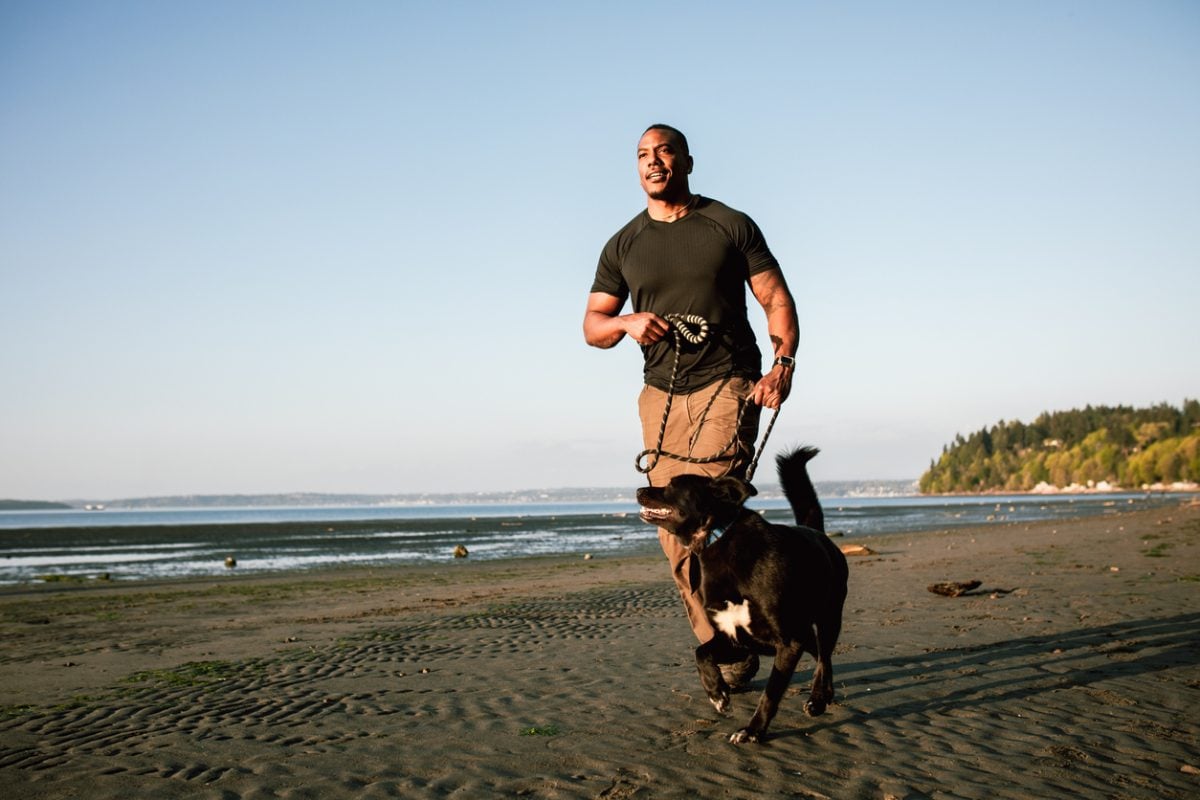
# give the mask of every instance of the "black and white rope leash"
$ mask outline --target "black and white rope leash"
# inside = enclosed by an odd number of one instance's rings
[[[742,419],[750,403],[748,399],[741,399],[732,439],[715,455],[704,457],[686,456],[665,451],[662,447],[673,398],[683,341],[698,345],[705,342],[709,335],[709,323],[701,316],[688,314],[669,314],[664,317],[671,325],[674,343],[674,352],[669,391],[665,402],[662,420],[655,447],[642,450],[635,459],[635,470],[648,475],[656,466],[660,458],[664,457],[687,463],[700,464],[713,463],[719,461],[732,461],[738,449]],[[781,407],[776,407],[758,447],[753,450],[754,454],[745,474],[745,481],[751,480]],[[708,412],[720,391],[718,386],[700,417],[700,427],[704,424]],[[648,456],[653,457],[644,467],[641,461]],[[730,379],[731,375],[722,380],[722,385]]]

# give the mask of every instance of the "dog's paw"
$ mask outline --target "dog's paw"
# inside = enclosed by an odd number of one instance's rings
[[[724,714],[728,711],[730,703],[730,696],[728,692],[723,691],[709,697],[710,701],[718,713]]]
[[[821,716],[826,711],[827,705],[825,700],[817,698],[810,698],[804,705],[804,709],[807,715],[811,717]]]
[[[752,743],[756,743],[760,742],[760,734],[748,728],[744,728],[737,731],[730,736],[729,742],[735,744]]]

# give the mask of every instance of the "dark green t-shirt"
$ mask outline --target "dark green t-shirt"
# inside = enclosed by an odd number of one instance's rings
[[[674,391],[688,393],[731,374],[754,379],[761,377],[761,355],[747,317],[746,290],[750,276],[779,266],[757,225],[746,215],[712,199],[700,197],[691,213],[672,223],[654,221],[645,210],[612,236],[602,252],[591,291],[613,295],[623,301],[631,299],[634,312],[648,311],[664,317],[671,313],[700,315],[710,322],[709,341],[697,346],[684,341]],[[645,383],[669,392],[675,340],[671,335],[643,350]]]

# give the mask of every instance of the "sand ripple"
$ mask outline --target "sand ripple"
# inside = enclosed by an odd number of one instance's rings
[[[1191,798],[1200,791],[1200,779],[1180,767],[1200,765],[1200,645],[1196,582],[1200,567],[1200,520],[1184,516],[1156,532],[1170,537],[1176,558],[1169,564],[1147,559],[1139,532],[1084,525],[1054,533],[1055,557],[1042,556],[1046,528],[981,542],[962,531],[910,545],[902,537],[875,545],[880,557],[854,563],[844,643],[834,661],[839,701],[824,718],[808,719],[801,710],[809,664],[797,677],[764,746],[733,748],[725,738],[749,716],[759,688],[735,696],[733,717],[718,718],[700,690],[691,660],[689,634],[668,580],[405,612],[379,617],[339,641],[253,658],[195,661],[126,677],[96,695],[52,707],[13,709],[0,721],[0,785],[14,797],[166,798],[491,797],[600,798],[654,797],[1005,798],[1072,796],[1103,798]],[[931,580],[985,578],[981,592],[951,600],[924,591]]]

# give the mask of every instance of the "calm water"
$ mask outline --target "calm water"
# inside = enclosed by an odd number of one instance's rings
[[[639,520],[634,502],[395,507],[281,508],[0,512],[0,584],[22,583],[50,576],[94,577],[105,574],[116,581],[229,574],[225,559],[234,556],[238,574],[299,570],[336,565],[383,565],[453,561],[454,546],[463,544],[475,560],[562,554],[633,554],[657,549],[655,529]],[[1121,494],[1093,496],[950,498],[824,499],[827,529],[851,537],[887,533],[944,529],[956,526],[1058,519],[1178,505],[1185,497],[1170,495]],[[790,513],[783,498],[758,497],[749,504],[775,522],[790,522]]]

